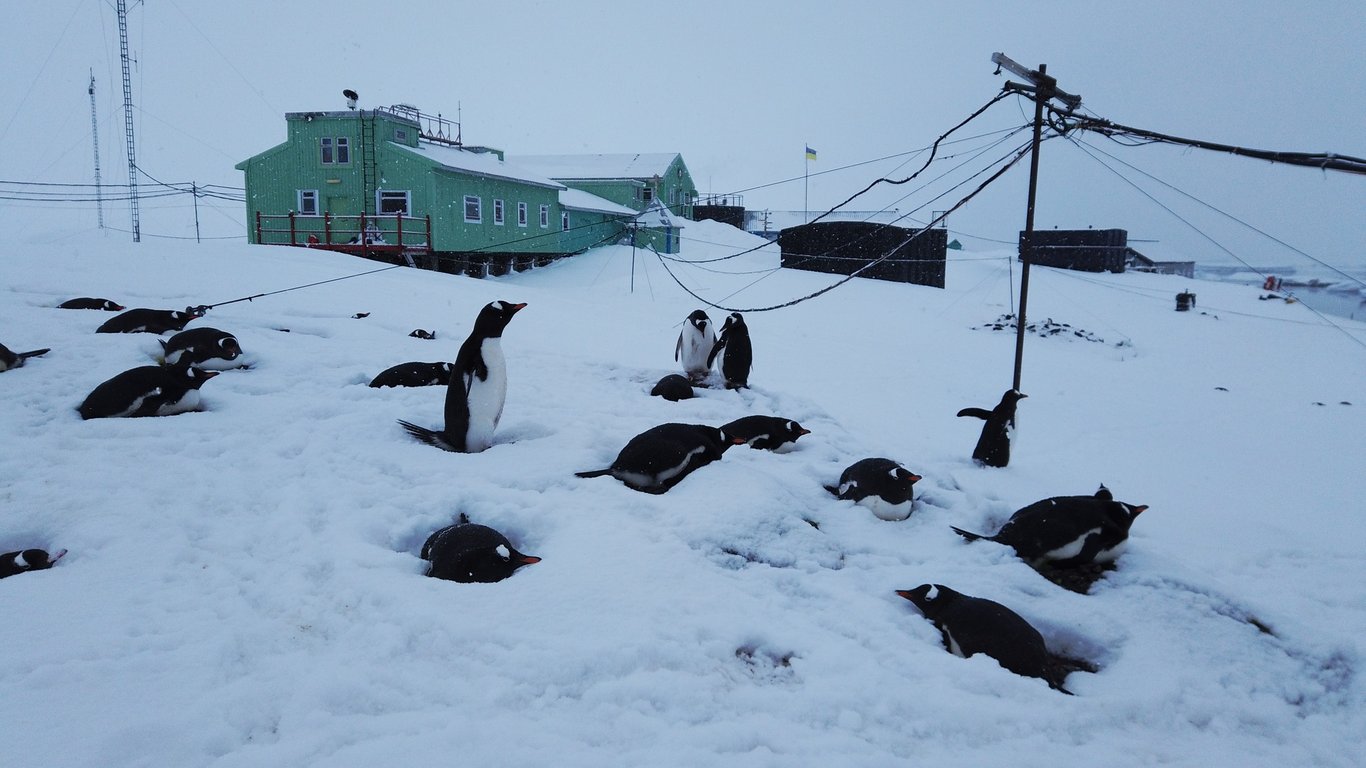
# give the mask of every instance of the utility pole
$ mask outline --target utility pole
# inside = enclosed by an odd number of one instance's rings
[[[88,90],[91,105],[92,135],[94,158],[94,172],[98,225],[100,229],[104,228],[101,175],[99,152],[98,125],[95,92],[95,80],[92,67],[90,74],[90,80]]]
[[[194,205],[194,213],[196,232],[196,242],[201,244],[200,231],[199,210],[198,203],[199,193],[197,187],[197,182],[192,181],[192,193]]]
[[[133,242],[140,242],[140,225],[138,191],[133,114],[130,63],[127,35],[127,13],[126,0],[117,0],[116,7],[119,31],[122,69],[125,124],[129,185],[129,196]]]
[[[1081,97],[1058,90],[1056,79],[1046,74],[1046,65],[1041,64],[1038,70],[1031,70],[1015,62],[1001,52],[995,52],[990,59],[998,66],[997,75],[1003,68],[1029,81],[1028,85],[1007,81],[1003,90],[1028,94],[1035,104],[1031,150],[1031,159],[1025,229],[1019,244],[1019,258],[1022,263],[1022,271],[1013,382],[1012,389],[1020,390],[1030,266],[1032,260],[1035,210],[1040,145],[1042,136],[1043,109],[1046,102],[1056,98],[1071,112],[1081,105]]]

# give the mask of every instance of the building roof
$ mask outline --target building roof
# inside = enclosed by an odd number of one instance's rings
[[[649,179],[655,176],[664,176],[679,154],[675,153],[637,153],[573,155],[538,155],[518,156],[519,163],[551,178],[563,180],[612,179]]]
[[[492,178],[503,179],[564,191],[564,185],[522,167],[507,163],[491,152],[474,152],[454,146],[448,146],[420,140],[416,148],[393,142],[387,142],[391,148],[410,153],[431,161],[449,170]]]
[[[680,229],[684,226],[682,217],[677,217],[671,214],[666,207],[656,200],[644,211],[640,213],[637,220],[640,226],[651,228],[669,228]]]
[[[633,217],[637,216],[637,211],[581,190],[566,188],[559,191],[559,201],[561,206],[568,209]]]

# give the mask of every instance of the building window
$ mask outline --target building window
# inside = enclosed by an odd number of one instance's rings
[[[333,139],[330,137],[323,137],[320,139],[321,149],[321,162],[324,164],[332,164],[335,162],[334,158]]]
[[[569,230],[570,224],[569,213],[566,211],[562,211],[562,230],[565,231]]]
[[[504,203],[503,199],[496,199],[493,201],[494,205],[494,224],[501,226],[505,224]]]
[[[548,228],[549,224],[549,206],[544,204],[539,207],[539,226],[542,228]]]
[[[651,187],[647,186],[642,189],[642,197],[643,201],[648,203],[654,199],[654,191]]]
[[[336,140],[336,155],[338,164],[349,164],[349,139],[344,137],[338,137]]]
[[[676,205],[678,201],[678,188],[671,188],[669,194],[669,202],[670,206]]]
[[[410,208],[410,191],[403,191],[379,190],[376,195],[376,209],[379,214],[397,214],[408,215]]]
[[[479,196],[466,195],[464,198],[464,221],[468,223],[480,223],[482,220],[482,200]]]
[[[320,137],[321,159],[322,164],[349,164],[349,139],[345,137]]]
[[[394,134],[395,140],[398,141],[406,142],[408,138],[408,134],[406,129],[400,128],[394,128]]]
[[[319,214],[318,209],[318,190],[297,190],[297,210],[300,215],[309,216],[316,216]]]
[[[526,202],[518,202],[518,226],[525,227],[528,225],[528,210]]]

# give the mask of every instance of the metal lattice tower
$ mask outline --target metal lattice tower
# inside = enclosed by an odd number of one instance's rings
[[[101,172],[99,152],[98,126],[95,93],[95,80],[92,69],[88,91],[91,103],[92,133],[94,156],[94,173],[98,223],[100,229],[104,228],[102,200]]]
[[[138,198],[137,169],[135,143],[130,65],[127,37],[127,15],[126,0],[117,0],[116,8],[119,28],[123,86],[126,141],[128,165],[129,195],[133,241],[140,242],[140,228]]]

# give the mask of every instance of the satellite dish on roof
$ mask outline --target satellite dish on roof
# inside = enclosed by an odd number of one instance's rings
[[[354,90],[348,89],[344,89],[342,92],[343,96],[347,99],[347,107],[354,110],[357,107],[358,95]]]

